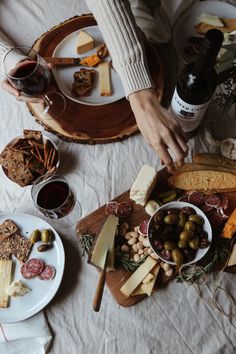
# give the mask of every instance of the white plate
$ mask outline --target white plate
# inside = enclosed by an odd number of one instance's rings
[[[63,245],[58,233],[45,221],[35,216],[24,214],[17,214],[11,213],[9,214],[0,214],[0,223],[7,219],[11,219],[16,223],[20,230],[20,234],[25,237],[29,238],[33,230],[37,229],[41,230],[46,229],[51,229],[55,237],[52,248],[45,252],[37,252],[37,246],[41,243],[36,243],[33,247],[29,257],[29,259],[34,258],[42,259],[46,264],[51,265],[57,270],[55,276],[52,280],[44,281],[37,278],[30,279],[28,280],[23,278],[20,272],[21,266],[14,256],[12,259],[15,267],[13,274],[13,280],[17,280],[21,279],[32,290],[21,297],[14,298],[10,298],[9,308],[0,308],[0,323],[10,323],[20,321],[28,318],[39,312],[41,310],[50,302],[56,293],[60,285],[64,271],[65,257]]]
[[[92,68],[97,71],[95,85],[90,95],[83,97],[76,97],[72,92],[72,85],[74,81],[73,74],[77,71],[84,67],[82,66],[71,66],[62,68],[54,67],[53,70],[54,76],[58,86],[63,94],[72,100],[79,103],[89,105],[93,105],[95,106],[107,104],[117,101],[124,97],[125,95],[122,83],[118,75],[113,68],[111,72],[112,96],[101,96],[99,90],[98,71],[97,67]],[[77,54],[76,49],[76,44],[78,36],[79,30],[78,30],[65,37],[54,50],[53,57],[84,57],[96,53],[96,50],[94,49],[80,55]],[[100,31],[97,26],[91,26],[82,29],[91,35],[95,40],[95,47],[104,42],[102,35]]]
[[[223,18],[236,18],[236,7],[230,4],[224,2],[216,1],[203,1],[198,3],[197,3],[186,10],[179,19],[176,23],[173,29],[173,40],[176,51],[179,58],[185,62],[187,61],[185,57],[184,50],[188,42],[188,38],[192,36],[199,36],[195,29],[195,24],[197,24],[197,18],[203,13],[205,13]]]

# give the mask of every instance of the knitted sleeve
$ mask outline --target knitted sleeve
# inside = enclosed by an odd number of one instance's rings
[[[92,12],[102,33],[112,58],[112,64],[119,75],[122,81],[127,98],[131,93],[148,88],[153,87],[153,85],[146,61],[145,52],[140,31],[135,22],[128,0],[86,0],[88,6]]]

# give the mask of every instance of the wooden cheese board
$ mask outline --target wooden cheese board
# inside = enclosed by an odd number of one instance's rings
[[[124,139],[139,132],[136,122],[128,101],[125,97],[115,102],[98,106],[92,106],[75,102],[65,97],[66,103],[66,110],[60,117],[56,116],[46,117],[38,114],[38,104],[27,104],[29,110],[37,122],[44,126],[45,129],[68,141],[93,144],[98,143],[107,143]],[[74,32],[86,27],[96,25],[96,21],[92,15],[87,15],[77,16],[66,21],[54,27],[37,39],[33,46],[34,50],[44,57],[49,57],[53,56],[54,50],[65,37]],[[164,70],[155,47],[152,43],[146,42],[146,49],[149,67],[156,89],[157,98],[160,102],[163,96],[164,84]],[[55,80],[53,86],[56,86]]]
[[[124,307],[128,307],[134,305],[148,296],[146,295],[141,295],[131,296],[127,298],[120,290],[121,287],[129,277],[132,274],[123,268],[119,268],[114,271],[107,273],[106,280],[106,284],[117,303]],[[104,205],[79,221],[76,227],[77,236],[80,238],[82,234],[91,234],[98,235],[107,217],[105,211],[106,205]],[[139,224],[144,220],[151,217],[145,212],[145,208],[139,205],[132,203],[133,210],[129,217],[123,221],[128,223],[131,229]],[[156,195],[170,189],[168,185],[167,181],[170,176],[166,169],[162,169],[158,173],[157,183],[150,197],[154,199]],[[154,291],[157,292],[159,288],[164,287],[172,280],[173,280],[179,272],[176,268],[173,275],[168,278],[163,270],[159,272]],[[229,204],[231,207],[231,211],[236,205],[236,192],[223,194],[229,199]],[[129,195],[130,191],[128,190],[114,199],[114,201],[121,202],[125,201],[132,202]],[[236,266],[231,267],[226,267],[225,271],[235,273]],[[214,238],[214,231],[213,236]]]

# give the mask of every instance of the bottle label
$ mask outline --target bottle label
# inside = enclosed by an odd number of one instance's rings
[[[190,132],[196,129],[199,125],[205,113],[209,103],[209,101],[204,103],[205,104],[197,105],[192,105],[182,100],[178,94],[176,88],[172,98],[170,109],[171,112],[179,123],[184,132]]]

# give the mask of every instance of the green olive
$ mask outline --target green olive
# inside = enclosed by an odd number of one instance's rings
[[[164,222],[167,224],[177,224],[179,222],[179,218],[177,214],[171,214],[167,215],[164,219]]]
[[[50,243],[52,239],[51,231],[47,229],[45,231],[44,229],[41,233],[41,239],[43,243]]]
[[[176,248],[177,244],[176,246],[176,242],[170,241],[166,241],[164,244],[164,248],[167,250],[171,251]]]
[[[39,251],[40,252],[44,252],[52,248],[52,245],[48,244],[44,244],[44,243],[40,245],[37,247],[38,252]]]
[[[188,242],[183,240],[179,240],[178,243],[178,247],[182,249],[187,248],[188,244]]]
[[[184,226],[185,231],[186,230],[189,230],[194,231],[196,226],[195,225],[193,221],[190,220],[186,222]]]
[[[194,234],[192,230],[185,230],[181,232],[179,236],[180,240],[187,241],[191,240],[194,236]]]
[[[181,212],[177,215],[179,215],[179,219],[178,226],[183,227],[184,227],[185,223],[186,223],[187,219],[186,215],[183,213]]]
[[[177,266],[179,266],[183,264],[184,258],[182,253],[180,249],[176,248],[177,249],[172,250],[171,254],[174,262],[175,262]]]
[[[31,234],[29,238],[29,241],[33,244],[40,240],[41,234],[41,232],[37,229],[35,230],[34,230]]]
[[[199,238],[197,237],[194,238],[189,241],[189,247],[193,249],[193,250],[197,250],[199,248],[200,242]]]
[[[192,221],[199,225],[202,225],[204,223],[204,219],[200,216],[195,214],[196,215],[190,215],[188,218],[188,220]]]

